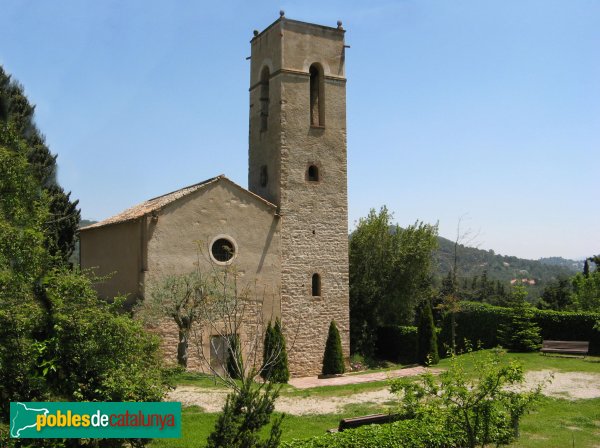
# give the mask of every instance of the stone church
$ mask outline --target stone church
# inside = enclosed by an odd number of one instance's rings
[[[339,21],[337,28],[289,20],[283,15],[262,32],[255,31],[251,44],[248,190],[221,175],[146,201],[103,221],[81,229],[80,259],[82,268],[94,268],[98,275],[113,274],[108,280],[96,286],[100,295],[108,297],[126,293],[131,300],[143,299],[148,286],[170,274],[190,272],[198,261],[195,241],[201,241],[209,258],[203,268],[234,263],[242,278],[271,292],[264,308],[274,317],[280,317],[288,338],[290,372],[295,376],[320,374],[329,323],[334,319],[339,328],[345,355],[349,354],[348,214],[347,207],[346,92],[344,31]],[[176,360],[177,328],[166,324],[162,332],[168,357]]]

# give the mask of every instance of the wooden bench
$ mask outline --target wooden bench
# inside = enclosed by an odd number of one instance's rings
[[[580,355],[587,356],[589,349],[589,342],[583,341],[564,341],[544,340],[542,345],[541,352],[542,354],[551,353],[567,354]]]
[[[398,419],[398,415],[388,414],[373,414],[369,415],[351,418],[346,418],[341,420],[337,430],[340,432],[346,429],[356,428],[361,426],[373,424],[380,424],[389,423],[394,421]]]

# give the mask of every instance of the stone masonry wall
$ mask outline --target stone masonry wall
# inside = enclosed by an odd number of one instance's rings
[[[290,371],[294,376],[313,375],[320,373],[329,324],[334,319],[340,332],[344,354],[349,356],[349,315],[346,136],[344,57],[343,31],[294,21],[283,20],[274,25],[258,39],[270,39],[271,45],[281,51],[281,59],[272,63],[279,68],[270,83],[281,96],[271,95],[270,101],[278,107],[278,134],[261,140],[255,135],[257,122],[251,118],[250,154],[252,166],[253,154],[273,151],[272,139],[278,137],[277,147],[279,158],[279,189],[281,224],[281,305],[282,319],[288,343]],[[325,127],[311,127],[310,120],[309,67],[318,62],[324,69]],[[263,46],[256,51],[253,44],[253,67],[260,68],[260,58],[269,59],[268,49]],[[314,297],[311,290],[312,276],[315,272],[321,276],[321,296]],[[309,182],[306,175],[308,167],[313,164],[319,167],[320,181]],[[281,42],[273,42],[275,36]]]

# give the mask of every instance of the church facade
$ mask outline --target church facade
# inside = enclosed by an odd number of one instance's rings
[[[211,263],[226,264],[234,263],[242,281],[251,282],[264,293],[263,313],[267,319],[281,318],[288,342],[290,372],[295,376],[319,374],[330,320],[338,324],[345,356],[349,355],[348,218],[347,203],[346,94],[344,31],[339,23],[336,28],[290,20],[283,16],[251,40],[251,50],[248,190],[220,176],[144,202],[106,220],[81,229],[80,259],[82,268],[95,267],[99,275],[115,273],[98,287],[99,294],[106,297],[125,294],[133,300],[142,300],[149,287],[168,275],[192,271],[195,263],[206,263],[200,269],[209,269]],[[165,323],[160,330],[168,357],[176,359],[177,327]],[[207,259],[198,259],[196,242],[200,242]],[[191,359],[190,366],[204,369],[200,361]]]

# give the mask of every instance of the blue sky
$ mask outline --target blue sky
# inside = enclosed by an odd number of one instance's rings
[[[83,217],[100,220],[139,202],[222,173],[246,187],[247,183],[248,103],[250,41],[254,29],[264,30],[284,9],[288,18],[334,26],[339,18],[347,30],[347,78],[349,203],[350,227],[371,208],[387,205],[400,225],[439,221],[441,235],[453,239],[459,217],[465,216],[462,226],[478,232],[478,246],[504,254],[532,258],[554,255],[575,258],[600,253],[600,56],[600,2],[594,0],[436,1],[262,1],[258,2],[136,1],[53,1],[3,0],[0,15],[0,64],[25,86],[29,99],[37,105],[36,119],[52,150],[58,154],[59,180],[80,201]]]

